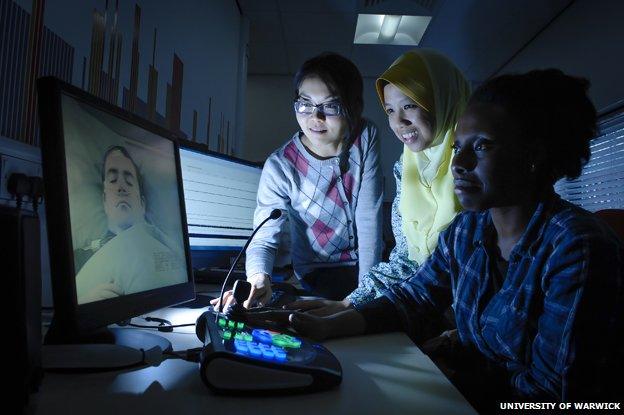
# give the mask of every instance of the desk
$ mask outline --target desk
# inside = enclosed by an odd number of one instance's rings
[[[328,341],[323,344],[340,360],[343,370],[343,382],[337,389],[312,394],[265,398],[227,397],[213,395],[201,381],[197,364],[180,360],[166,359],[159,366],[114,372],[75,374],[46,373],[38,393],[31,395],[27,414],[150,414],[180,415],[185,414],[309,414],[472,414],[476,412],[428,358],[403,333],[389,333],[381,335],[355,337]],[[159,333],[171,341],[175,350],[201,346],[192,326],[169,333]],[[149,315],[166,318],[177,324],[192,322],[203,311],[196,309],[168,308]]]

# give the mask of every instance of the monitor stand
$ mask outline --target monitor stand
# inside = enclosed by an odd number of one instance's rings
[[[162,336],[130,328],[105,328],[82,335],[70,335],[55,325],[54,318],[46,336],[42,351],[42,365],[45,370],[74,371],[95,371],[116,370],[133,367],[149,365],[158,365],[162,360],[163,351],[172,351],[172,344]]]

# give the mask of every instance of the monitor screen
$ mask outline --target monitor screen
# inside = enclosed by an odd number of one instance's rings
[[[194,298],[177,143],[166,131],[93,97],[74,87],[48,78],[39,82],[40,111],[42,135],[42,157],[46,190],[46,205],[55,313],[65,326],[73,326],[72,330],[89,330]]]
[[[194,268],[211,268],[216,269],[229,267],[231,261],[241,249],[253,231],[253,217],[255,209],[258,186],[262,170],[259,166],[237,159],[192,148],[190,143],[180,148],[180,154],[188,228],[188,233]]]

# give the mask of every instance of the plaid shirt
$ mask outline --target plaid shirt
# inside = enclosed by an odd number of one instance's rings
[[[622,362],[623,302],[623,251],[621,243],[608,227],[588,212],[557,198],[539,205],[522,237],[510,254],[507,273],[501,288],[497,292],[493,285],[491,269],[496,258],[494,231],[489,212],[460,214],[440,238],[438,247],[426,263],[406,282],[392,286],[381,298],[358,307],[365,317],[369,331],[379,331],[393,319],[409,333],[417,333],[432,311],[440,312],[450,305],[454,308],[459,336],[463,344],[475,348],[491,361],[507,370],[513,391],[526,398],[565,400],[606,396],[612,369]]]
[[[359,264],[359,275],[363,274],[381,259],[382,238],[381,227],[382,187],[379,160],[379,145],[375,127],[368,122],[359,137],[339,156],[322,159],[315,158],[306,150],[301,141],[299,131],[283,146],[270,155],[265,164],[259,185],[254,222],[255,227],[269,215],[272,209],[280,209],[288,214],[267,223],[258,232],[248,248],[246,258],[246,272],[248,276],[260,272],[271,274],[277,250],[284,237],[290,232],[292,262],[296,273],[300,277],[319,267]]]

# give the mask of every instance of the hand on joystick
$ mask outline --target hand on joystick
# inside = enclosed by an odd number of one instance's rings
[[[235,318],[244,315],[246,310],[243,306],[243,302],[247,300],[251,290],[251,285],[248,281],[237,280],[234,285],[233,289],[233,293],[234,301],[227,306],[225,310],[225,313],[228,318],[237,319]]]

